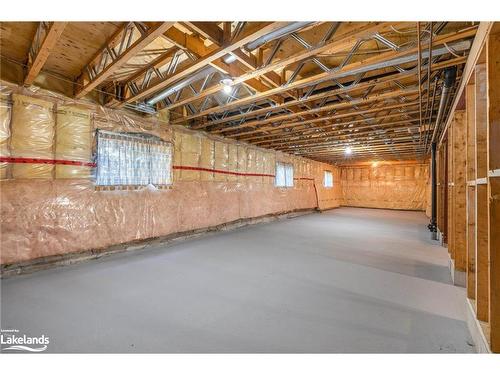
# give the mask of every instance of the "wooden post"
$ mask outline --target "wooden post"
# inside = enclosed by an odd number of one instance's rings
[[[442,182],[442,193],[443,211],[442,209],[443,215],[443,226],[442,243],[448,245],[448,222],[449,218],[448,214],[448,202],[449,204],[448,195],[448,190],[447,185],[449,180],[448,155],[446,151],[448,148],[449,140],[446,138],[443,144],[443,148],[446,152],[443,152],[443,158],[442,163],[443,167]]]
[[[487,45],[487,69],[488,91],[488,116],[489,172],[488,185],[489,189],[488,194],[490,200],[489,213],[490,279],[490,309],[489,313],[490,319],[490,335],[491,349],[493,352],[500,353],[500,25],[496,23],[489,37]]]
[[[487,149],[487,102],[486,89],[487,85],[486,78],[486,64],[481,63],[476,66],[475,87],[476,87],[475,94],[476,99],[475,114],[476,136],[476,246],[476,300],[477,318],[485,322],[489,322],[489,256],[488,233],[488,195],[486,179],[488,170]]]
[[[452,131],[453,135],[453,144],[452,148],[453,162],[453,181],[452,190],[453,196],[452,200],[453,204],[453,245],[455,280],[455,284],[465,286],[464,274],[460,274],[457,272],[465,272],[466,268],[466,228],[467,230],[466,215],[466,154],[464,151],[466,148],[466,114],[464,110],[457,110],[454,114],[454,118]],[[457,279],[460,275],[460,280]]]
[[[454,259],[454,221],[453,182],[454,178],[453,174],[454,170],[453,165],[453,153],[454,135],[452,130],[454,126],[454,121],[452,121],[452,127],[449,129],[447,145],[447,177],[446,181],[447,197],[447,237],[448,251],[449,255],[452,260]]]
[[[476,279],[475,275],[476,271],[475,266],[476,241],[475,200],[476,191],[475,182],[476,175],[475,168],[476,161],[475,134],[475,93],[474,76],[472,76],[466,89],[467,134],[467,223],[467,229],[466,238],[467,244],[466,248],[467,256],[467,277],[466,281],[467,293],[467,297],[471,299],[475,299]]]

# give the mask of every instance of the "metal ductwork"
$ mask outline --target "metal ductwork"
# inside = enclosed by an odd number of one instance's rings
[[[203,78],[212,73],[216,72],[217,70],[211,66],[207,66],[190,76],[176,83],[172,86],[154,96],[146,101],[147,106],[151,106],[155,104],[174,93],[175,93],[193,83]]]
[[[319,83],[330,80],[333,78],[337,79],[368,72],[373,70],[387,68],[417,61],[418,57],[417,53],[407,55],[376,63],[365,65],[358,68],[345,71],[339,70],[337,73],[334,68],[331,74],[326,75],[324,79],[316,81],[314,83]],[[467,51],[471,48],[472,42],[471,40],[464,40],[452,44],[447,47],[437,47],[432,50],[432,58],[450,53],[449,47],[450,48],[457,52],[462,52]],[[425,59],[429,57],[429,51],[426,50],[421,52],[421,58]],[[308,85],[309,84],[305,84],[304,87]],[[302,88],[300,86],[295,88]]]
[[[252,51],[261,46],[271,41],[292,33],[297,31],[305,27],[314,23],[315,22],[293,22],[283,27],[261,37],[247,44],[244,48],[248,51]]]

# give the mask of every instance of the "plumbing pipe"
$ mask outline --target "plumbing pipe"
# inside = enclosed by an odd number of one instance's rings
[[[435,142],[438,132],[449,98],[449,94],[451,90],[455,83],[456,77],[456,67],[453,67],[445,69],[444,74],[444,79],[440,102],[437,115],[432,137],[431,140],[431,144]]]
[[[436,142],[433,142],[431,146],[431,219],[430,223],[428,227],[431,232],[431,237],[433,240],[437,240],[437,179],[436,156],[436,146],[437,148]]]

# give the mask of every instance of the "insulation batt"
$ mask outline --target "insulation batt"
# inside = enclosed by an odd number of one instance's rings
[[[326,169],[334,171],[334,181],[340,181],[340,170],[330,165],[271,151],[189,130],[181,126],[165,126],[156,119],[136,116],[126,112],[90,105],[41,90],[34,92],[14,86],[12,98],[12,113],[8,105],[3,107],[0,125],[1,145],[10,145],[11,156],[81,161],[90,162],[93,141],[92,136],[97,129],[119,132],[145,133],[157,136],[164,141],[173,143],[173,166],[208,169],[203,171],[179,169],[173,169],[173,183],[169,188],[155,189],[146,186],[137,190],[123,190],[105,191],[97,189],[87,167],[71,166],[63,168],[49,164],[7,164],[17,171],[0,182],[0,232],[1,264],[11,264],[50,256],[90,250],[104,249],[112,245],[151,238],[213,226],[237,220],[304,209],[316,208],[325,209],[339,206],[341,195],[340,184],[334,183],[334,188],[322,188],[323,174]],[[275,161],[295,164],[297,169],[294,174],[297,178],[292,188],[278,188],[274,186]],[[268,174],[272,176],[252,176],[247,173]],[[226,171],[231,173],[219,173],[214,170]],[[7,146],[2,152],[10,151]]]
[[[414,164],[388,163],[374,167],[370,165],[346,167],[342,169],[342,191],[343,199],[342,204],[347,206],[381,208],[419,210],[425,210],[427,205],[428,188],[429,180],[429,169],[427,164]]]
[[[54,128],[55,122],[52,103],[23,95],[13,94],[13,105],[11,131],[11,156],[16,157],[50,159],[54,159]],[[12,167],[12,174],[13,178],[52,178],[54,164],[14,164]]]
[[[90,162],[92,153],[92,133],[90,117],[90,111],[73,106],[58,106],[56,118],[56,139],[55,158],[59,160],[66,160],[84,162]],[[63,165],[56,165],[56,178],[90,178],[91,174],[91,168],[87,166]]]
[[[97,191],[90,180],[55,179],[51,180],[10,180],[2,182],[1,197],[1,261],[6,264],[52,255],[102,248],[116,244],[155,237],[212,226],[241,219],[276,213],[317,207],[317,196],[312,182],[304,186],[282,189],[258,182],[175,181],[172,189],[153,191],[146,188],[134,191]]]
[[[11,135],[10,132],[10,126],[11,110],[7,103],[3,101],[0,101],[0,157],[9,157],[10,155],[9,140]],[[3,180],[9,178],[9,163],[0,163],[0,180]]]
[[[1,163],[2,179],[0,183],[0,232],[1,264],[10,264],[44,257],[88,250],[104,249],[113,245],[214,226],[236,220],[311,208],[328,209],[341,205],[386,208],[425,210],[428,205],[429,187],[429,164],[409,163],[384,163],[376,167],[365,165],[338,167],[302,158],[258,148],[247,144],[188,130],[181,126],[165,126],[156,119],[135,116],[125,112],[82,103],[41,90],[34,92],[14,86],[11,102],[3,100],[0,106],[0,149],[2,157],[24,157],[88,162],[92,160],[93,135],[97,129],[119,132],[147,133],[173,144],[173,184],[165,190],[145,186],[137,190],[104,191],[97,189],[88,167],[57,164],[54,172],[54,165]],[[274,187],[275,162],[294,165],[294,186],[285,188]],[[333,173],[333,188],[324,188],[323,183],[325,170]]]

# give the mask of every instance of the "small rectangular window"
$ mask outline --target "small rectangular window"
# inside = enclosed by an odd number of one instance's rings
[[[115,186],[146,185],[150,184],[159,186],[171,184],[172,150],[171,144],[153,136],[122,133],[115,133],[100,130],[97,134],[97,162],[96,185],[103,186]]]
[[[331,171],[324,171],[324,187],[330,188],[333,187],[333,175]]]
[[[293,187],[293,180],[294,182],[293,173],[293,165],[291,164],[277,162],[276,165],[275,186],[280,187]]]

